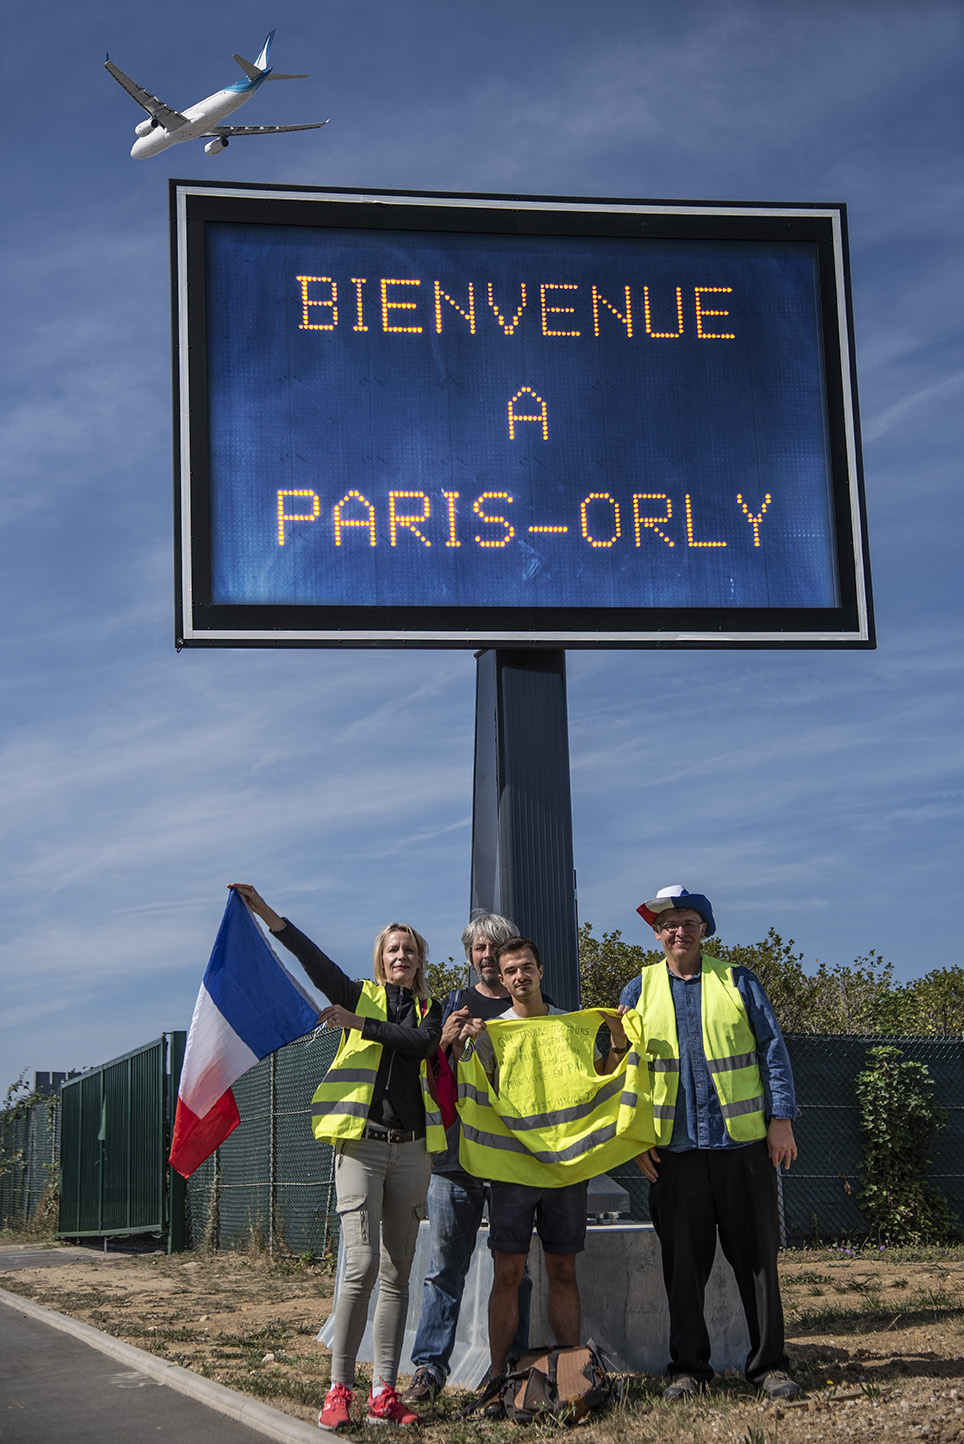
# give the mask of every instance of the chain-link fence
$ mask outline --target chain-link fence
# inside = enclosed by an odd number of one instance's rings
[[[311,1096],[334,1057],[339,1034],[329,1032],[300,1039],[256,1066],[234,1086],[242,1124],[188,1182],[188,1247],[252,1244],[283,1253],[323,1253],[337,1233],[331,1148],[314,1140],[311,1130]],[[905,1058],[925,1065],[934,1083],[936,1103],[948,1117],[931,1150],[932,1182],[946,1197],[957,1226],[964,1229],[964,1040],[795,1035],[787,1038],[801,1111],[795,1127],[800,1156],[788,1174],[781,1173],[782,1224],[786,1244],[864,1238],[868,1228],[857,1207],[858,1171],[862,1156],[854,1084],[872,1049],[886,1043],[898,1047]],[[57,1102],[45,1100],[31,1107],[0,1114],[0,1222],[18,1228],[29,1227],[55,1187],[58,1158]],[[648,1221],[648,1185],[631,1162],[611,1174],[630,1194],[630,1218]]]
[[[871,1050],[884,1044],[896,1046],[906,1059],[925,1065],[935,1085],[936,1103],[947,1115],[947,1126],[938,1134],[931,1151],[931,1182],[945,1195],[958,1227],[964,1229],[964,1041],[953,1039],[789,1035],[785,1038],[791,1059],[800,1114],[793,1127],[800,1155],[789,1171],[779,1171],[782,1240],[791,1246],[819,1240],[861,1240],[869,1230],[857,1207],[858,1171],[862,1156],[855,1089],[856,1077],[865,1068]],[[648,1221],[648,1185],[633,1163],[614,1171],[612,1175],[630,1193],[631,1218]]]
[[[189,1182],[190,1246],[255,1242],[283,1252],[322,1252],[337,1232],[331,1148],[313,1141],[310,1097],[334,1055],[338,1035],[328,1033],[298,1041],[257,1066],[234,1088],[243,1124]],[[866,1064],[870,1050],[886,1042],[898,1047],[907,1059],[925,1064],[934,1082],[937,1102],[949,1119],[934,1143],[932,1183],[946,1196],[959,1227],[964,1227],[964,1042],[959,1040],[865,1038],[798,1035],[787,1037],[801,1113],[794,1126],[800,1156],[789,1172],[780,1174],[782,1232],[786,1244],[864,1238],[868,1229],[857,1208],[857,1173],[862,1155],[854,1082]],[[630,1193],[630,1218],[648,1222],[648,1185],[633,1162],[610,1174]]]
[[[964,1227],[964,1042],[960,1039],[906,1038],[868,1038],[795,1035],[787,1039],[794,1072],[800,1116],[795,1126],[800,1157],[782,1182],[786,1241],[797,1244],[818,1239],[862,1239],[869,1230],[857,1207],[858,1169],[862,1156],[855,1091],[857,1075],[868,1065],[870,1051],[885,1044],[898,1048],[905,1059],[925,1065],[934,1084],[936,1105],[948,1116],[946,1126],[937,1134],[929,1155],[933,1170],[928,1180],[946,1197],[958,1228]]]
[[[340,1034],[330,1031],[306,1036],[259,1063],[233,1086],[242,1124],[188,1181],[188,1247],[249,1245],[290,1254],[322,1253],[330,1246],[336,1221],[332,1148],[315,1141],[311,1128],[311,1097],[334,1058]]]
[[[20,1230],[30,1229],[41,1215],[54,1209],[57,1193],[59,1127],[58,1122],[59,1099],[52,1097],[39,1100],[26,1108],[16,1108],[0,1113],[0,1226]]]

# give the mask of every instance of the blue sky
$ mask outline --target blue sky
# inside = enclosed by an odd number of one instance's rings
[[[411,918],[440,957],[455,952],[468,907],[474,671],[471,652],[173,651],[168,177],[387,188],[847,204],[878,650],[874,652],[570,652],[568,665],[575,846],[581,919],[641,939],[635,905],[671,881],[710,895],[724,939],[754,941],[772,925],[803,948],[807,962],[846,963],[875,947],[904,980],[959,961],[955,924],[961,872],[961,343],[961,71],[964,19],[957,1],[595,0],[336,1],[145,6],[21,6],[7,35],[2,607],[3,940],[0,944],[0,1088],[22,1071],[99,1064],[188,1021],[230,880],[252,881],[350,970],[364,976],[373,933],[392,916]],[[194,142],[142,163],[128,157],[140,111],[103,70],[104,53],[173,106],[186,106],[238,77],[233,51],[253,57],[273,26],[277,68],[311,72],[309,81],[264,87],[238,120],[269,124],[333,118],[323,131],[238,142],[213,160]]]

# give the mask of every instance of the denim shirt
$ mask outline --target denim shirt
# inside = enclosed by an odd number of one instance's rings
[[[680,1061],[679,1090],[672,1137],[667,1147],[669,1151],[746,1147],[727,1133],[719,1101],[707,1067],[703,1044],[701,1010],[701,973],[688,980],[679,979],[668,968],[678,1033]],[[765,1097],[765,1116],[768,1124],[771,1117],[794,1119],[797,1115],[791,1065],[779,1025],[760,981],[752,971],[739,965],[733,969],[733,977],[757,1043],[757,1056]],[[641,978],[637,975],[622,991],[619,1004],[635,1008],[641,994]]]

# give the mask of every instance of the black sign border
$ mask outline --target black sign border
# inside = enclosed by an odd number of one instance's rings
[[[580,648],[874,648],[875,641],[858,412],[845,205],[660,201],[369,190],[170,180],[171,217],[175,532],[175,646],[180,647],[379,647],[480,648],[499,645]],[[647,235],[664,239],[810,240],[817,246],[834,527],[841,605],[837,608],[586,608],[213,605],[210,599],[210,514],[208,470],[204,230],[208,221],[294,226],[445,231],[479,234],[605,236]],[[847,348],[836,345],[843,329]]]

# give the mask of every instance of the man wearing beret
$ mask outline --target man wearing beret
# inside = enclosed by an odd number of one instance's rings
[[[648,967],[622,991],[620,1006],[638,1012],[643,1048],[651,1055],[657,1145],[636,1160],[650,1184],[650,1214],[660,1242],[670,1321],[670,1359],[665,1399],[684,1399],[702,1393],[713,1376],[710,1341],[704,1317],[704,1295],[718,1241],[736,1277],[751,1342],[744,1369],[747,1380],[774,1401],[794,1398],[801,1390],[789,1376],[777,1266],[779,1235],[776,1171],[797,1157],[792,1125],[797,1110],[789,1059],[777,1019],[758,979],[748,968],[723,964],[702,949],[716,929],[709,899],[674,884],[637,909],[661,943],[666,963]]]

